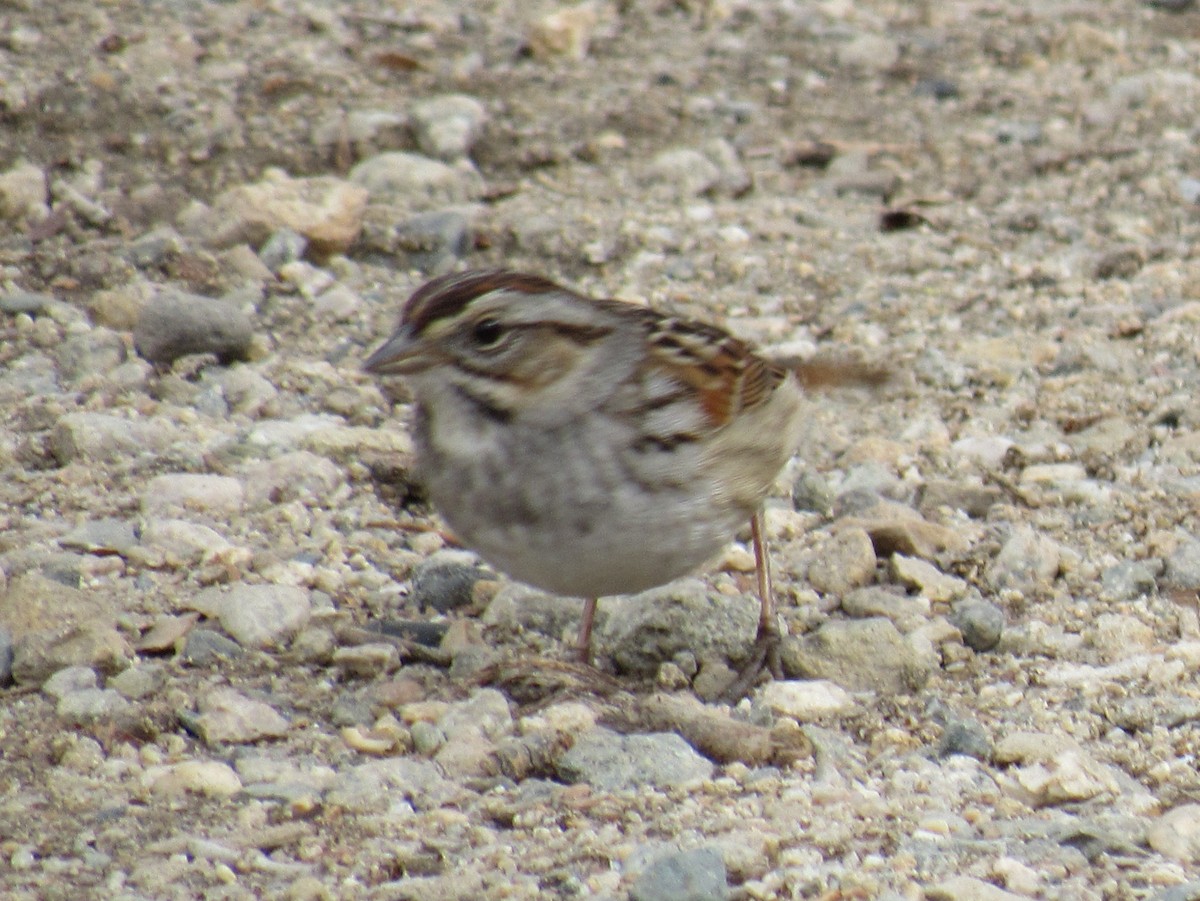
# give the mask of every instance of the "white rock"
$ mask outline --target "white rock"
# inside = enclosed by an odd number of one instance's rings
[[[81,460],[100,462],[124,460],[154,453],[166,447],[176,437],[176,431],[172,426],[162,423],[152,423],[103,413],[77,412],[64,415],[55,425],[50,437],[51,449],[61,464]]]
[[[1014,442],[1010,439],[998,436],[970,436],[954,442],[951,446],[951,452],[960,458],[971,460],[991,468],[1000,466],[1010,448],[1014,447]]]
[[[1079,482],[1087,479],[1087,471],[1082,465],[1075,463],[1047,463],[1043,464],[1035,464],[1025,467],[1021,474],[1021,482],[1025,484],[1042,485],[1052,487],[1058,487]]]
[[[1100,652],[1107,662],[1116,662],[1153,650],[1157,641],[1152,628],[1134,616],[1114,613],[1106,613],[1098,616],[1084,634],[1089,644]]]
[[[369,195],[362,186],[331,176],[293,178],[281,169],[267,169],[259,182],[236,186],[225,191],[214,200],[212,209],[180,219],[180,229],[196,233],[209,246],[228,247],[241,243],[258,246],[277,230],[287,228],[304,236],[312,245],[326,252],[335,252],[347,249],[359,235]]]
[[[411,111],[411,118],[418,146],[422,152],[432,157],[444,160],[454,160],[468,155],[473,145],[478,138],[486,120],[485,106],[476,99],[466,95],[454,94],[426,99],[414,104]]]
[[[144,521],[141,533],[141,542],[144,547],[160,551],[172,559],[183,561],[194,560],[232,547],[231,543],[212,528],[183,520],[166,518],[155,518]]]
[[[253,450],[260,451],[265,455],[298,448],[306,437],[312,433],[325,429],[338,426],[343,422],[340,418],[327,414],[302,414],[291,419],[268,419],[259,421],[247,434],[244,440],[246,445]]]
[[[1191,803],[1181,805],[1165,813],[1150,825],[1147,835],[1148,843],[1152,849],[1165,856],[1184,864],[1200,862],[1200,804]]]
[[[547,60],[559,57],[576,61],[584,59],[587,55],[592,35],[599,21],[598,11],[593,3],[583,3],[576,6],[556,10],[540,18],[531,25],[528,36],[530,52],[536,59]]]
[[[48,214],[48,185],[45,173],[42,169],[27,161],[22,160],[0,175],[0,219],[18,223],[41,220]]]
[[[1023,896],[1017,895],[981,880],[966,876],[955,876],[929,886],[924,891],[922,896],[925,901],[1023,901]]]
[[[1015,797],[1034,807],[1084,801],[1103,795],[1114,797],[1122,793],[1114,769],[1097,761],[1082,750],[1069,750],[1056,755],[1050,760],[1021,767],[1008,774]]]
[[[1038,895],[1042,887],[1040,874],[1035,870],[1016,858],[1010,857],[999,857],[992,863],[992,873],[1003,883],[1005,888],[1010,889],[1020,895],[1030,897]]]
[[[894,554],[891,561],[893,571],[897,579],[904,584],[918,589],[923,596],[934,602],[948,602],[964,596],[969,586],[964,580],[943,573],[933,564],[919,558],[905,556],[900,554]]]
[[[241,511],[244,501],[244,489],[240,481],[231,477],[208,474],[176,473],[157,476],[150,481],[142,492],[141,506],[143,513],[150,515],[184,511],[200,512],[216,516],[225,516]]]
[[[812,722],[848,714],[856,710],[856,704],[851,694],[833,682],[825,680],[802,681],[798,680],[781,681],[771,681],[761,689],[757,701],[777,715],[790,717],[800,722]]]
[[[646,173],[646,181],[653,185],[660,185],[670,189],[677,197],[684,198],[701,195],[715,188],[720,181],[721,173],[717,165],[701,152],[690,148],[680,148],[661,152],[652,161]]]
[[[197,723],[202,738],[209,745],[252,742],[264,738],[277,738],[287,734],[289,722],[269,705],[263,702],[249,698],[229,687],[218,687],[207,693],[200,701],[200,712]]]
[[[496,738],[510,733],[512,726],[512,719],[508,701],[500,691],[488,688],[477,690],[466,700],[451,704],[439,719],[437,724],[448,739],[452,739],[462,732],[476,729],[489,738]]]
[[[312,611],[308,592],[298,587],[282,585],[249,585],[241,584],[226,592],[218,588],[205,590],[192,599],[190,606],[208,616],[219,619],[223,629],[240,644],[247,647],[268,647],[277,645],[294,635],[307,623]]]
[[[266,461],[249,464],[240,473],[245,486],[247,503],[251,508],[272,505],[296,499],[319,502],[328,499],[345,481],[345,475],[339,467],[327,458],[307,451],[294,451]]]
[[[988,569],[986,574],[989,582],[995,588],[1010,588],[1021,591],[1033,591],[1046,586],[1058,573],[1062,558],[1061,548],[1055,541],[1024,524],[1015,528]]]
[[[191,760],[171,765],[148,768],[143,777],[143,783],[153,794],[171,796],[195,793],[218,797],[230,797],[242,789],[242,782],[234,770],[226,764],[215,761]]]
[[[96,688],[98,684],[97,673],[90,667],[82,666],[68,666],[56,672],[45,681],[42,686],[42,691],[57,701],[70,692]]]
[[[398,151],[377,154],[360,162],[349,173],[350,180],[368,190],[372,203],[387,203],[414,211],[477,199],[482,193],[483,181],[478,172],[465,159],[453,166],[421,155]]]

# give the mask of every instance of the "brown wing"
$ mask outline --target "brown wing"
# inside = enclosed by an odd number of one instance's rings
[[[719,429],[742,411],[763,404],[786,377],[787,370],[768,361],[754,353],[748,345],[716,327],[692,321],[653,315],[649,335],[652,362],[697,392],[710,427]]]

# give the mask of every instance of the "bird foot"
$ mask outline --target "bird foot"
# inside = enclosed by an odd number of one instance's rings
[[[753,648],[752,655],[747,663],[719,696],[719,700],[726,703],[735,704],[749,692],[760,680],[765,672],[775,679],[784,678],[780,655],[781,635],[777,630],[760,627]]]

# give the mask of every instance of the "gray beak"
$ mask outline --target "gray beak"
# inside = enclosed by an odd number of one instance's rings
[[[407,326],[401,326],[389,339],[369,356],[363,365],[364,371],[377,375],[402,375],[423,371],[442,362],[441,355],[437,353],[425,342],[412,336]]]

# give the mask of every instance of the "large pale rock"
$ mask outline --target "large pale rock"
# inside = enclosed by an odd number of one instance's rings
[[[308,238],[311,248],[318,253],[334,253],[346,250],[358,237],[369,194],[361,185],[330,176],[293,178],[281,169],[267,169],[261,181],[231,188],[216,198],[211,209],[192,214],[180,227],[195,232],[207,245],[219,247],[230,247],[240,243],[260,245],[276,230],[287,228]]]

